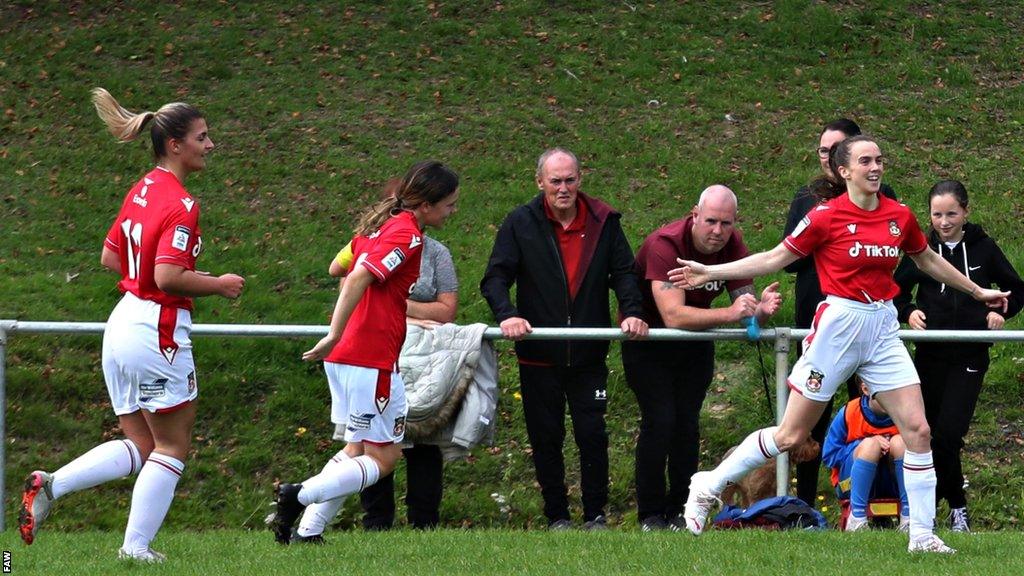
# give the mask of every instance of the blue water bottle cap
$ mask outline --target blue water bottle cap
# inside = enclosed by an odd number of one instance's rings
[[[755,341],[759,340],[760,332],[760,327],[756,316],[749,316],[741,319],[741,324],[745,326],[748,340]]]

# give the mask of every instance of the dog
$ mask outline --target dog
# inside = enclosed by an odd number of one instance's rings
[[[734,504],[744,509],[748,508],[751,504],[760,500],[777,496],[776,459],[773,458],[761,466],[753,470],[737,483],[730,483],[723,491],[720,497],[724,505]],[[809,436],[804,441],[798,444],[788,451],[790,464],[797,464],[815,459],[820,453],[820,444]],[[736,447],[728,449],[723,458],[727,457],[734,451]]]

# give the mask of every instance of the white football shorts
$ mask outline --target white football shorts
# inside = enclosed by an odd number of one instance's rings
[[[404,384],[401,375],[397,372],[330,362],[323,362],[332,398],[331,419],[333,423],[345,426],[344,441],[349,442],[369,442],[378,444],[401,443],[404,437],[407,408]]]
[[[190,338],[191,326],[191,314],[188,310],[162,306],[152,301],[140,299],[128,291],[116,306],[108,319],[104,333],[102,358],[103,372],[114,412],[120,416],[144,409],[151,412],[168,412],[182,407],[197,398],[198,388]]]
[[[844,383],[856,372],[866,384],[871,394],[919,384],[920,380],[906,347],[898,337],[899,325],[896,310],[891,301],[864,303],[829,295],[818,307],[810,334],[803,340],[803,354],[794,365],[788,380],[789,387],[811,400],[826,402],[831,399],[838,387]]]

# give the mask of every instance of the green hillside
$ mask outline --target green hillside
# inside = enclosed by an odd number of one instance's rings
[[[240,300],[205,299],[196,303],[195,323],[313,324],[326,322],[337,284],[326,273],[329,260],[350,235],[354,217],[386,181],[420,158],[440,158],[463,176],[459,212],[435,236],[451,248],[461,280],[459,322],[494,322],[477,288],[497,226],[508,211],[537,193],[532,180],[536,156],[551,145],[575,149],[584,164],[584,190],[617,206],[634,249],[652,229],[689,211],[701,189],[714,182],[730,185],[740,196],[740,225],[752,249],[767,249],[779,241],[792,193],[815,175],[818,129],[833,117],[850,116],[879,138],[888,161],[885,180],[923,218],[926,191],[938,178],[961,178],[972,194],[972,220],[986,226],[1018,268],[1024,268],[1021,117],[1024,74],[1024,7],[1012,2],[782,2],[307,2],[5,2],[0,13],[0,319],[104,321],[119,297],[113,276],[98,265],[102,240],[127,188],[153,165],[148,142],[116,144],[89,104],[89,90],[102,85],[131,110],[155,109],[168,101],[185,100],[205,111],[217,150],[186,185],[203,205],[204,270],[241,273],[249,281]],[[297,479],[315,471],[337,447],[330,442],[329,396],[321,368],[299,360],[305,340],[196,338],[196,354],[202,395],[193,453],[167,522],[170,528],[260,527],[275,478]],[[15,336],[9,342],[7,361],[7,523],[12,524],[22,477],[35,467],[54,468],[98,442],[119,435],[103,386],[98,336]],[[442,520],[449,526],[528,527],[544,525],[522,421],[516,372],[508,344],[501,344],[501,418],[497,444],[447,468]],[[966,465],[974,523],[985,530],[1016,527],[1024,504],[1024,352],[1019,345],[999,344],[971,434]],[[705,406],[703,463],[711,463],[752,428],[768,422],[755,350],[747,344],[718,345],[718,375]],[[609,391],[613,522],[635,527],[633,461],[638,413],[614,345]],[[131,494],[125,480],[60,501],[50,522],[55,529],[122,529]],[[340,523],[357,523],[356,505],[350,500]],[[835,509],[822,475],[822,506]],[[792,300],[792,278],[779,274],[786,296]],[[776,323],[792,324],[791,304]]]

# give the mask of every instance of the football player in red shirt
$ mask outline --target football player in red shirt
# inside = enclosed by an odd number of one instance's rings
[[[240,295],[245,279],[235,274],[215,276],[195,271],[195,261],[201,249],[199,205],[182,185],[189,174],[204,169],[207,155],[214,147],[203,114],[187,103],[170,103],[153,112],[135,114],[123,109],[105,89],[94,89],[92,98],[99,115],[113,135],[123,142],[133,140],[151,120],[150,132],[157,166],[132,187],[107,235],[101,255],[102,265],[122,275],[118,287],[124,294],[106,324],[103,343],[103,371],[111,403],[127,438],[103,443],[51,474],[35,470],[26,480],[19,522],[22,539],[29,545],[48,514],[53,501],[66,494],[137,473],[124,542],[118,557],[158,563],[165,557],[149,548],[168,510],[190,446],[198,389],[190,341],[192,297],[217,295],[233,299]]]
[[[684,514],[688,530],[697,535],[703,531],[711,509],[723,488],[806,437],[838,386],[854,373],[860,376],[897,425],[905,441],[904,474],[910,509],[910,552],[954,553],[934,533],[936,479],[918,375],[906,349],[898,337],[899,325],[891,299],[900,292],[891,275],[903,250],[923,272],[994,307],[1006,309],[1008,293],[980,287],[930,250],[913,214],[906,206],[879,194],[884,161],[878,143],[866,136],[854,136],[833,146],[829,159],[830,173],[811,185],[826,201],[813,209],[783,242],[773,249],[734,262],[711,266],[680,260],[681,267],[670,272],[670,279],[681,287],[698,286],[710,281],[752,277],[772,273],[801,257],[813,254],[826,300],[819,305],[810,335],[804,340],[804,353],[794,366],[787,383],[792,390],[781,424],[752,433],[715,470],[693,474]]]
[[[354,261],[343,285],[332,316],[329,334],[303,355],[305,361],[323,360],[332,396],[332,423],[346,425],[346,446],[328,461],[320,473],[299,484],[280,484],[276,490],[277,509],[273,524],[276,540],[285,545],[291,543],[293,525],[306,506],[358,493],[392,471],[400,456],[407,409],[403,382],[396,365],[406,333],[406,299],[419,275],[424,226],[440,227],[457,207],[459,177],[440,162],[426,161],[411,166],[395,196],[384,199],[360,219],[352,245]]]

